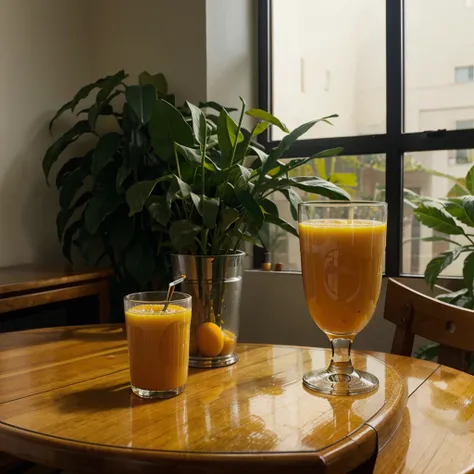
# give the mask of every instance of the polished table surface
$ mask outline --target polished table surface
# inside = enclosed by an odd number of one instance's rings
[[[49,466],[98,472],[155,472],[158,466],[165,472],[233,472],[256,469],[260,472],[343,472],[362,465],[363,472],[371,472],[374,460],[376,473],[457,473],[474,471],[474,377],[430,362],[380,353],[355,353],[355,366],[375,373],[381,381],[379,389],[371,394],[357,397],[324,397],[305,390],[300,381],[305,371],[327,364],[330,354],[328,350],[297,347],[261,345],[238,345],[240,360],[236,365],[221,369],[191,370],[186,391],[180,396],[164,401],[141,400],[131,394],[128,384],[128,365],[126,343],[120,326],[98,326],[34,330],[0,335],[0,450]]]

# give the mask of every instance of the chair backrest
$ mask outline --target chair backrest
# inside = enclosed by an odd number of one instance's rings
[[[418,335],[441,344],[438,359],[439,363],[462,370],[467,369],[468,352],[474,352],[474,311],[445,303],[423,294],[408,287],[395,279],[389,278],[388,282],[384,313],[384,318],[396,324],[396,329],[392,346],[392,353],[401,355],[410,356],[413,348],[414,336]]]

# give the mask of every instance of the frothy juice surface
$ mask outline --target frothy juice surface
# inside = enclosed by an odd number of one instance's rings
[[[299,224],[300,245],[304,287],[307,305],[314,321],[325,332],[335,335],[346,335],[355,334],[362,330],[372,317],[380,293],[386,234],[386,224],[378,221],[362,220],[329,219],[325,220],[310,220]]]
[[[152,390],[169,390],[177,388],[185,384],[187,379],[188,367],[191,309],[185,309],[181,306],[170,304],[164,312],[162,304],[142,304],[129,309],[125,312],[130,365],[131,384],[141,389]]]

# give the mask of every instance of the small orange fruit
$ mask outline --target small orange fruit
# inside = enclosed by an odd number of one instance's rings
[[[219,355],[224,356],[231,354],[234,350],[236,342],[235,338],[236,339],[234,334],[229,330],[222,330],[224,337],[224,341],[223,348],[220,353]]]
[[[198,345],[201,355],[208,357],[213,357],[218,355],[222,350],[224,346],[224,335],[222,331],[219,326],[214,323],[210,322],[205,322],[199,326],[197,334]]]

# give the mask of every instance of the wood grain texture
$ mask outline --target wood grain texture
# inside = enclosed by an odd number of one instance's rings
[[[393,368],[370,355],[355,353],[355,366],[378,375],[380,386],[376,392],[359,397],[322,397],[303,388],[301,378],[304,372],[327,364],[331,355],[327,350],[281,346],[239,345],[240,362],[236,365],[216,370],[191,370],[186,391],[180,396],[164,401],[142,400],[132,395],[129,388],[128,355],[121,326],[105,326],[58,328],[0,335],[0,446],[8,453],[53,467],[83,469],[90,472],[156,472],[157,466],[168,472],[201,472],[205,468],[212,468],[214,472],[240,472],[245,468],[258,468],[259,472],[321,472],[331,473],[344,472],[374,459],[377,452],[377,439],[390,439],[398,426],[406,403],[407,385]],[[431,373],[431,368],[420,372]]]
[[[331,356],[326,350],[280,346],[239,345],[239,364],[221,369],[191,371],[186,391],[181,396],[165,401],[140,400],[131,394],[128,385],[128,361],[123,332],[120,326],[103,325],[91,327],[57,328],[0,335],[0,446],[10,454],[53,467],[74,469],[86,472],[125,472],[156,473],[158,465],[166,473],[240,472],[247,469],[251,472],[342,473],[364,465],[371,473],[375,450],[380,449],[375,466],[376,474],[407,473],[455,474],[474,471],[474,377],[434,363],[396,355],[376,353],[355,353],[355,366],[375,373],[382,382],[377,392],[360,397],[323,397],[307,391],[301,385],[301,376],[307,370],[325,365]],[[391,417],[384,416],[384,410],[393,412]]]
[[[462,370],[467,368],[465,352],[474,352],[474,339],[471,335],[474,331],[474,311],[444,303],[421,293],[392,278],[389,278],[385,303],[384,318],[392,322],[397,326],[392,347],[392,352],[397,354],[410,356],[413,348],[414,335],[418,335],[441,344],[439,359],[440,363]]]

